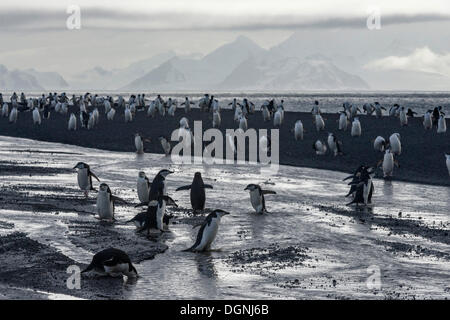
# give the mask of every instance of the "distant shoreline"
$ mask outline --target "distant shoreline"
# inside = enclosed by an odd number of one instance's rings
[[[360,115],[363,136],[356,138],[350,137],[350,129],[345,132],[338,131],[337,114],[323,114],[325,121],[325,131],[316,132],[310,113],[285,111],[285,120],[280,130],[280,164],[285,165],[331,170],[351,173],[361,164],[374,165],[383,158],[383,154],[374,150],[372,141],[379,134],[387,139],[394,132],[401,133],[402,153],[398,158],[400,168],[395,167],[393,180],[404,181],[434,185],[450,186],[450,179],[445,162],[444,152],[450,153],[450,138],[449,131],[443,134],[436,134],[436,128],[426,132],[423,127],[421,118],[410,118],[408,127],[400,127],[399,118],[385,117],[378,119],[373,116]],[[74,132],[66,130],[70,112],[74,112],[72,106],[68,115],[62,115],[52,112],[49,120],[43,119],[41,126],[33,126],[31,112],[20,112],[17,124],[9,124],[7,118],[0,118],[0,135],[25,138],[114,151],[135,152],[133,135],[138,131],[142,136],[151,138],[153,142],[145,144],[145,153],[164,153],[157,138],[161,135],[169,136],[179,125],[179,120],[186,116],[192,128],[194,120],[202,120],[203,131],[212,127],[211,113],[202,113],[198,108],[185,115],[184,109],[177,110],[175,117],[165,116],[161,122],[161,117],[148,118],[145,112],[138,112],[132,123],[124,123],[123,110],[118,110],[114,121],[108,121],[100,108],[100,122],[94,130],[80,129]],[[317,156],[312,148],[313,143],[318,139],[326,143],[328,132],[333,132],[343,143],[344,155],[335,157],[328,152],[325,156]],[[256,114],[249,116],[248,127],[258,129],[273,129],[273,122],[263,122],[261,113],[257,110]],[[224,132],[226,128],[235,129],[239,126],[234,120],[232,111],[225,108],[222,112],[222,123],[220,129]],[[302,120],[306,131],[303,141],[295,141],[291,130],[298,119]]]

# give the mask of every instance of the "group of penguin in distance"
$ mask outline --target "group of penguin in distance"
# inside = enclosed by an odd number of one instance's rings
[[[138,214],[126,222],[135,224],[137,233],[147,232],[147,236],[168,231],[169,222],[173,215],[166,214],[166,206],[177,206],[176,202],[167,194],[167,186],[166,177],[175,172],[167,169],[161,169],[151,182],[143,171],[139,171],[137,183],[137,192],[139,203],[134,207],[147,206],[147,210]],[[79,162],[72,168],[77,170],[77,179],[79,188],[84,192],[85,197],[89,196],[89,191],[97,191],[96,209],[99,220],[114,221],[115,202],[127,203],[126,201],[112,194],[111,190],[106,183],[100,183],[98,191],[93,186],[93,178],[100,182],[99,178],[92,172],[89,165],[83,162]],[[90,264],[82,273],[92,271],[99,275],[137,277],[137,272],[130,259],[126,253],[119,249],[109,248],[95,254]],[[182,251],[200,252],[209,250],[216,237],[221,218],[231,213],[221,209],[216,209],[207,215],[202,223],[193,227],[200,227],[194,245]],[[189,190],[192,209],[194,214],[201,212],[205,209],[206,194],[204,189],[213,189],[212,185],[204,183],[200,172],[196,172],[190,185],[178,187],[176,191]],[[257,214],[267,213],[264,194],[277,194],[272,190],[264,190],[257,184],[250,184],[243,190],[248,190],[250,194],[250,201]]]
[[[87,130],[94,129],[99,121],[101,110],[106,116],[107,120],[113,120],[117,111],[123,110],[125,122],[132,122],[138,111],[146,111],[147,117],[166,116],[174,116],[178,108],[184,107],[186,115],[195,104],[202,111],[211,113],[212,125],[215,129],[221,125],[221,107],[218,99],[213,95],[206,94],[195,102],[186,96],[181,104],[174,98],[163,99],[160,94],[154,99],[150,99],[143,94],[132,95],[127,99],[123,97],[102,96],[88,92],[80,96],[52,93],[36,98],[27,98],[23,92],[19,96],[14,92],[10,99],[10,104],[6,102],[0,92],[0,116],[9,118],[9,123],[16,123],[20,112],[31,112],[34,125],[41,125],[43,119],[49,119],[52,112],[68,114],[70,105],[78,109],[77,115],[70,113],[68,121],[68,130],[79,130],[78,123]],[[138,175],[137,190],[139,201],[136,207],[147,206],[146,211],[140,213],[127,222],[135,224],[137,232],[146,232],[148,237],[154,233],[158,234],[167,230],[172,215],[166,214],[166,206],[177,206],[176,202],[167,194],[166,177],[175,172],[162,168],[151,181],[142,170]],[[387,138],[378,135],[372,142],[374,150],[383,153],[383,158],[372,166],[360,165],[355,172],[344,180],[350,180],[349,184],[350,189],[346,197],[352,198],[348,205],[371,205],[374,191],[373,180],[377,167],[382,166],[383,178],[390,179],[393,175],[394,166],[400,166],[394,156],[398,156],[402,153],[401,137],[399,133],[393,133]],[[350,128],[350,135],[356,138],[362,135],[362,127],[359,118],[360,113],[381,118],[386,112],[388,116],[398,118],[401,126],[408,126],[408,119],[418,114],[411,109],[395,104],[388,110],[378,102],[364,104],[361,108],[346,101],[339,112],[337,130],[344,132]],[[87,198],[91,190],[97,192],[96,206],[98,219],[114,221],[115,202],[127,204],[125,200],[113,194],[107,183],[100,183],[97,190],[93,187],[93,179],[100,181],[87,164],[79,161],[74,168],[77,172],[78,185]],[[127,254],[118,249],[110,248],[97,253],[84,273],[92,270],[109,275],[138,275]],[[229,213],[225,210],[216,209],[209,214],[200,226],[195,243],[186,250],[195,252],[209,250],[216,236],[221,218]],[[206,195],[205,190],[214,187],[204,183],[201,174],[197,171],[191,184],[177,188],[176,192],[189,190],[191,205],[194,213],[204,211]],[[246,131],[248,127],[248,118],[256,114],[256,104],[246,98],[239,102],[235,97],[228,105],[232,109],[238,130]],[[284,120],[284,100],[276,101],[273,99],[264,101],[260,107],[263,122],[272,121],[275,128],[282,127]],[[323,157],[329,150],[334,157],[344,155],[344,146],[335,133],[329,131],[327,141],[316,140],[312,147],[316,155]],[[423,128],[430,131],[435,126],[438,134],[446,133],[446,118],[441,106],[427,110],[423,116]],[[250,193],[250,202],[255,211],[260,214],[267,212],[265,202],[265,195],[276,193],[270,190],[264,190],[257,184],[250,184],[244,189]],[[325,131],[326,121],[321,112],[319,103],[316,99],[311,110],[312,118],[316,132]],[[291,130],[296,141],[303,141],[306,131],[301,120],[297,120]],[[134,136],[134,144],[137,153],[143,153],[145,143],[152,140],[137,133]],[[165,154],[169,155],[171,151],[170,138],[160,135],[159,141]],[[180,131],[184,134],[191,135],[188,117],[183,117],[180,121]],[[263,135],[259,141],[270,147],[270,139]],[[446,164],[450,176],[450,154],[445,154]]]

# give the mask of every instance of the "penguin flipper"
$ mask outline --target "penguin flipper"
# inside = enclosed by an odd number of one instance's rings
[[[213,186],[208,184],[204,184],[204,188],[213,189]]]
[[[100,182],[100,179],[91,171],[89,171],[89,174],[95,178],[96,180]]]
[[[187,190],[191,189],[191,185],[185,185],[187,186],[183,186],[176,189],[176,191]]]
[[[127,204],[129,203],[125,200],[119,197],[115,196],[111,196],[111,199],[116,202],[116,201],[119,202],[124,203],[122,204]]]
[[[262,190],[262,193],[265,194],[276,194],[276,192],[271,190]]]
[[[137,204],[134,206],[135,208],[143,206],[148,205],[148,203],[143,202],[138,204]]]

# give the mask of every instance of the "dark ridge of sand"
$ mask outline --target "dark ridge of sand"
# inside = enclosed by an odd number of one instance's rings
[[[449,132],[437,134],[436,129],[425,131],[422,124],[422,118],[409,118],[409,126],[401,127],[398,118],[390,117],[377,118],[363,115],[359,116],[362,127],[362,136],[353,138],[350,134],[350,129],[344,132],[338,131],[338,114],[324,114],[325,122],[325,130],[319,133],[315,129],[310,113],[285,112],[285,119],[280,131],[280,164],[307,167],[348,172],[353,172],[360,164],[375,165],[383,158],[383,154],[373,149],[373,141],[379,134],[387,139],[393,133],[400,132],[402,145],[402,154],[397,157],[400,167],[394,169],[394,180],[398,180],[429,184],[450,186],[450,179],[445,162],[444,152],[450,153],[450,141]],[[10,125],[7,118],[0,118],[0,135],[19,137],[115,151],[134,152],[134,133],[139,132],[142,136],[151,138],[153,142],[145,144],[145,152],[154,153],[163,153],[158,139],[160,135],[170,136],[173,130],[179,127],[179,120],[185,116],[189,119],[189,123],[192,129],[194,120],[202,120],[203,131],[212,127],[212,115],[196,109],[187,114],[181,109],[177,110],[174,118],[167,115],[162,118],[158,115],[154,118],[148,118],[145,111],[138,112],[132,123],[125,123],[123,111],[118,109],[114,121],[108,121],[100,108],[100,122],[93,130],[79,129],[75,132],[67,130],[67,126],[70,112],[74,111],[72,106],[67,115],[52,113],[49,120],[43,119],[41,126],[33,126],[31,112],[20,112],[18,122]],[[318,138],[326,143],[328,132],[333,132],[343,143],[344,156],[333,157],[330,152],[323,156],[317,156],[311,146]],[[249,115],[248,128],[265,129],[273,129],[273,122],[263,122],[261,112],[257,111],[255,115]],[[222,111],[222,123],[220,128],[224,133],[226,128],[235,129],[239,126],[233,119],[233,112],[227,109]],[[297,119],[302,120],[305,130],[304,141],[295,141],[291,131]],[[74,163],[83,159],[79,156],[74,155]],[[382,176],[381,168],[377,176]]]

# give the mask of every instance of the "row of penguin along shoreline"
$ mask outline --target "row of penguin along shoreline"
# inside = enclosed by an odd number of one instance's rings
[[[378,118],[373,115],[358,115],[361,126],[361,136],[351,137],[351,121],[346,131],[338,130],[339,113],[330,113],[322,114],[325,126],[322,131],[317,131],[311,113],[285,111],[283,122],[279,128],[279,163],[285,165],[307,167],[352,173],[361,165],[376,166],[385,154],[374,149],[373,141],[378,136],[382,136],[387,142],[393,133],[399,133],[401,142],[401,154],[393,156],[400,166],[394,168],[392,180],[438,185],[450,186],[449,170],[446,164],[446,154],[450,154],[450,139],[448,131],[438,134],[436,126],[429,130],[424,129],[422,115],[408,118],[408,125],[402,127],[398,117],[385,116]],[[136,132],[144,138],[144,153],[165,153],[158,138],[161,136],[170,137],[173,131],[180,127],[180,121],[183,117],[187,118],[190,127],[194,132],[194,121],[201,121],[203,132],[212,127],[212,113],[195,108],[186,113],[184,109],[178,109],[172,117],[166,113],[164,117],[157,114],[153,117],[148,117],[146,110],[137,110],[131,122],[125,122],[125,116],[122,109],[118,109],[113,120],[109,120],[101,107],[98,122],[92,129],[81,128],[76,107],[70,106],[67,114],[52,112],[48,119],[42,118],[41,125],[33,124],[32,111],[20,111],[16,123],[10,123],[7,116],[0,118],[0,135],[25,138],[114,151],[136,152],[134,140]],[[342,154],[336,156],[328,149],[324,155],[317,155],[313,146],[318,139],[326,145],[329,133],[333,133],[342,143]],[[247,128],[267,129],[270,137],[271,129],[275,129],[274,120],[264,121],[261,111],[257,107],[255,113],[247,115]],[[234,119],[234,112],[230,109],[222,109],[221,114],[221,122],[218,128],[225,135],[226,129],[239,129],[239,122]],[[297,120],[301,120],[304,128],[303,140],[295,140],[293,130]],[[69,115],[73,112],[78,117],[77,130],[73,131],[68,130]],[[381,166],[377,171],[376,177],[383,177]]]

